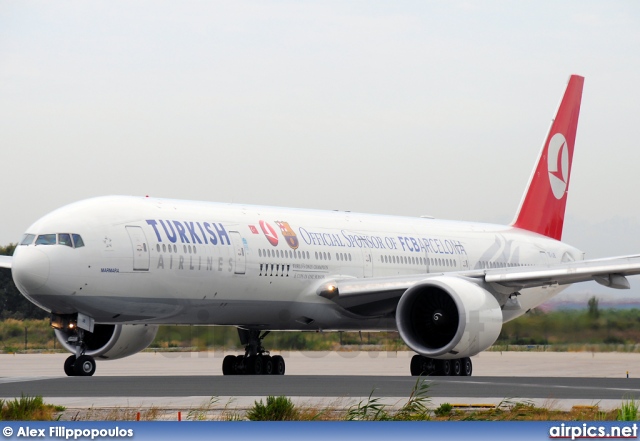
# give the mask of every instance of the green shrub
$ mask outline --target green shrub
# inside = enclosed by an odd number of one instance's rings
[[[61,409],[62,407],[44,404],[42,396],[31,397],[23,395],[19,398],[8,401],[0,400],[0,419],[4,420],[23,421],[52,421],[54,412]]]
[[[442,403],[434,412],[436,416],[443,417],[451,414],[453,408],[451,404],[449,403]]]
[[[254,402],[254,406],[248,410],[246,415],[249,420],[254,421],[290,421],[298,419],[298,411],[290,399],[284,396],[279,396],[277,397],[271,396],[266,397],[266,406],[262,400]]]

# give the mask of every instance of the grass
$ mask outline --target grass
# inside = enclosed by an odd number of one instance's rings
[[[372,393],[365,399],[345,409],[340,398],[326,406],[313,405],[308,403],[295,405],[290,398],[283,396],[270,396],[255,402],[249,409],[239,409],[232,406],[232,398],[221,408],[217,405],[219,398],[212,397],[200,406],[183,411],[187,421],[336,421],[638,421],[638,402],[633,399],[623,399],[620,409],[602,410],[598,405],[576,406],[567,411],[555,409],[553,400],[539,406],[531,402],[506,399],[497,405],[480,408],[464,407],[446,402],[433,409],[427,394],[429,385],[419,379],[406,402],[400,406],[387,404]],[[81,421],[135,421],[139,412],[142,421],[177,420],[178,409],[162,409],[152,406],[146,409],[130,408],[91,408],[73,413],[59,414],[64,408],[43,404],[41,397],[23,397],[9,402],[0,401],[3,410],[2,419],[29,420],[53,420],[57,413],[62,420]]]
[[[198,408],[194,409],[190,409],[187,413],[186,420],[191,421],[205,421],[208,415],[215,404],[219,401],[218,397],[211,397],[208,402],[204,404]]]
[[[428,396],[429,384],[425,379],[419,377],[410,394],[407,402],[396,411],[392,406],[383,403],[379,397],[373,398],[373,390],[367,400],[361,401],[356,405],[350,407],[346,412],[344,419],[348,421],[420,421],[431,420],[431,412],[428,407],[430,400]]]
[[[530,402],[522,401],[504,400],[495,407],[476,410],[472,409],[464,410],[453,408],[453,406],[444,404],[434,411],[436,415],[434,419],[438,421],[612,421],[616,421],[617,410],[603,411],[597,406],[576,406],[568,411],[557,410],[548,405],[538,406]]]
[[[633,398],[629,400],[623,400],[622,407],[618,410],[617,419],[619,421],[638,421],[638,404]]]
[[[65,408],[61,406],[57,406],[44,403],[41,396],[32,397],[23,395],[19,398],[7,401],[0,399],[0,419],[6,421],[50,421],[54,420],[54,414],[63,411]]]

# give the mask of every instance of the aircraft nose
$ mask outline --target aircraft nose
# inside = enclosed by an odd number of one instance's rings
[[[37,249],[29,249],[28,251],[15,253],[12,265],[12,275],[15,282],[22,291],[31,292],[40,288],[46,283],[49,277],[50,265],[49,259],[45,253]]]

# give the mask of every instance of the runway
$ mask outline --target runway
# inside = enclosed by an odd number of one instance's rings
[[[408,397],[417,380],[413,377],[369,376],[300,376],[155,376],[151,377],[127,376],[28,379],[0,384],[0,397],[18,396],[22,393],[47,397],[146,397],[227,396],[246,397],[276,395],[315,397],[365,397],[373,392],[376,397]],[[429,395],[433,397],[467,397],[477,399],[496,397],[524,399],[530,398],[547,399],[581,399],[585,400],[620,399],[626,396],[640,399],[640,380],[634,379],[579,378],[503,377],[439,377],[425,379],[429,384]]]
[[[299,400],[341,401],[345,406],[369,396],[385,397],[390,404],[407,399],[418,379],[407,374],[411,353],[292,353],[287,354],[287,376],[223,376],[219,374],[222,353],[139,354],[126,359],[100,363],[95,377],[67,377],[61,372],[65,354],[0,355],[0,399],[23,395],[42,395],[46,401],[71,407],[148,405],[178,407],[196,406],[215,396],[222,402],[232,400],[238,407],[249,406],[255,399],[271,395],[285,395]],[[576,404],[589,405],[599,404],[602,408],[619,406],[623,399],[640,398],[640,354],[540,353],[487,353],[474,358],[474,377],[428,377],[429,389],[428,394],[434,403],[498,403],[505,399],[538,403],[551,403],[558,408],[566,408]],[[628,370],[631,378],[625,378]]]

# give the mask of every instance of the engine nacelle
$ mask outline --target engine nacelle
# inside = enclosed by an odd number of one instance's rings
[[[474,282],[460,277],[440,276],[428,279],[408,289],[402,296],[397,306],[396,321],[400,336],[411,349],[424,356],[443,359],[451,359],[472,356],[490,347],[497,339],[502,328],[503,316],[500,306],[492,294]]]
[[[95,358],[108,359],[117,359],[132,355],[143,350],[149,346],[155,338],[158,330],[158,325],[118,325],[96,324],[93,333],[84,332],[84,341],[86,348],[85,354]],[[64,348],[75,354],[76,347],[68,343],[68,339],[71,333],[66,329],[55,329],[55,333],[58,340]]]

